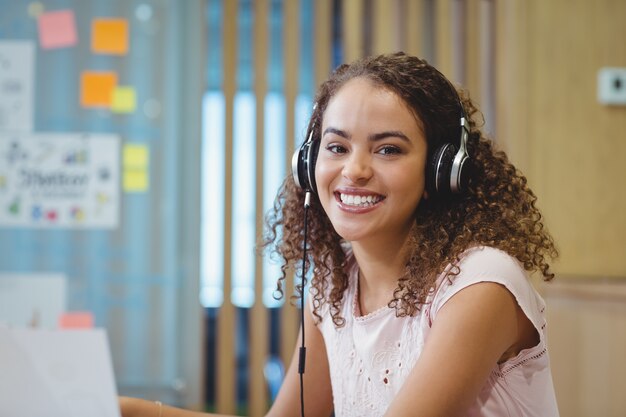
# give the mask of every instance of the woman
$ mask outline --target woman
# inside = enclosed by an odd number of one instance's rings
[[[553,278],[547,261],[557,255],[551,236],[545,231],[533,195],[523,175],[484,137],[476,123],[478,112],[466,94],[458,92],[440,72],[420,59],[400,53],[367,58],[339,67],[320,88],[309,126],[308,140],[296,156],[298,164],[294,177],[285,181],[268,222],[267,244],[284,259],[282,282],[288,270],[300,267],[304,245],[304,202],[307,197],[308,237],[307,266],[313,268],[310,295],[304,318],[307,353],[304,381],[304,401],[306,416],[328,416],[334,410],[335,416],[558,416],[546,347],[544,303],[528,282],[528,272],[540,272],[547,281]],[[299,415],[300,393],[297,352],[269,416]],[[156,415],[153,404],[128,400],[128,408],[145,409],[144,415]],[[187,416],[189,412],[161,407],[162,416]]]

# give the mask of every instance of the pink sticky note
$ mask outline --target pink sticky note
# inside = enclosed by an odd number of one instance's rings
[[[77,43],[77,35],[74,12],[70,9],[50,12],[42,13],[38,20],[39,37],[41,48],[46,49],[59,48],[72,46]]]
[[[59,322],[58,324],[60,329],[93,328],[94,326],[94,318],[92,312],[85,312],[78,311],[74,312],[70,312],[62,314],[59,318]]]

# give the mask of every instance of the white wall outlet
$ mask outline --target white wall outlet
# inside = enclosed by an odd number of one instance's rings
[[[603,104],[610,105],[626,105],[626,68],[608,67],[599,69],[598,74],[598,101]]]

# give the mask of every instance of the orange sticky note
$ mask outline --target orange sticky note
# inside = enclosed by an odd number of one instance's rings
[[[104,54],[123,55],[127,53],[129,44],[128,39],[128,22],[124,19],[94,19],[92,23],[92,41],[91,46],[94,53]]]
[[[85,107],[111,107],[113,96],[113,91],[117,84],[117,75],[113,72],[102,72],[86,71],[81,74],[81,105]]]
[[[59,11],[47,12],[40,15],[38,19],[38,27],[40,44],[43,49],[59,48],[72,46],[77,43],[77,35],[74,12],[71,10],[61,10]]]
[[[70,312],[62,314],[59,318],[58,326],[62,329],[93,328],[94,326],[94,318],[92,312],[84,312],[78,311],[76,312]]]

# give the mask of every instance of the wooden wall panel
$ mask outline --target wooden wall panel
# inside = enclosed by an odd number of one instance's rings
[[[556,394],[561,415],[571,417],[601,416],[606,417],[617,417],[626,415],[626,398],[623,394],[626,383],[626,362],[622,360],[626,347],[626,280],[615,280],[600,282],[596,279],[586,280],[564,280],[558,283],[543,284],[541,288],[547,304],[548,336],[548,345]]]
[[[528,133],[531,184],[537,193],[549,227],[558,242],[562,255],[556,270],[565,274],[591,276],[626,276],[626,195],[623,191],[626,180],[626,170],[620,156],[626,153],[626,107],[610,107],[599,104],[596,99],[596,72],[603,66],[626,66],[626,26],[623,21],[626,14],[626,2],[611,0],[554,0],[549,2],[536,0],[529,2],[528,53]]]

